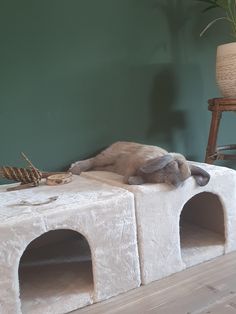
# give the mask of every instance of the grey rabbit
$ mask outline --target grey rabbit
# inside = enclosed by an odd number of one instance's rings
[[[94,157],[84,160],[75,162],[71,165],[70,170],[73,174],[79,174],[84,171],[95,170],[109,171],[117,173],[124,176],[124,183],[134,185],[146,183],[165,183],[173,185],[177,187],[184,181],[191,176],[194,177],[198,185],[203,186],[209,182],[210,176],[205,170],[188,162],[183,155],[176,153],[169,153],[165,150],[159,147],[131,142],[116,142]]]

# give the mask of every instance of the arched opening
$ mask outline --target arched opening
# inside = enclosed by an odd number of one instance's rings
[[[26,314],[37,313],[66,313],[86,305],[91,304],[91,297],[94,289],[93,282],[92,261],[90,248],[86,239],[79,232],[63,229],[48,232],[35,239],[28,245],[21,258],[19,266],[19,274],[20,296],[22,313]]]
[[[184,206],[180,218],[180,238],[182,258],[187,267],[191,266],[221,255],[224,254],[225,235],[224,214],[224,209],[218,196],[212,193],[204,192],[193,196]]]

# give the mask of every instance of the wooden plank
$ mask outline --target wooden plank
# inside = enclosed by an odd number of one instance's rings
[[[236,296],[233,296],[233,297],[230,295],[225,298],[217,301],[214,305],[209,307],[206,309],[199,312],[193,313],[196,314],[235,314],[236,312]]]
[[[101,303],[86,307],[86,308],[73,312],[73,314],[155,314],[188,314],[207,313],[211,308],[219,306],[222,308],[227,307],[227,312],[221,312],[221,314],[231,313],[231,307],[227,302],[236,296],[236,253],[232,253],[203,264],[197,266],[171,276],[162,280],[154,282],[150,284],[128,292],[124,294]]]
[[[234,291],[236,280],[236,274],[233,276],[230,274],[223,279],[214,281],[213,277],[209,279],[210,284],[206,284],[205,282],[199,282],[199,286],[192,289],[187,292],[184,288],[182,291],[172,291],[171,302],[169,296],[165,303],[161,305],[159,304],[148,310],[148,313],[161,313],[163,314],[172,313],[175,308],[175,314],[179,314],[188,313],[194,314],[201,313],[208,309],[212,306],[221,301],[222,302],[230,297],[232,298],[232,293],[236,294]]]

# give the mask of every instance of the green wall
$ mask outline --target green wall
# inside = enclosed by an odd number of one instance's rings
[[[207,99],[218,95],[214,74],[216,45],[229,41],[227,28],[220,22],[203,38],[199,39],[199,32],[208,22],[210,15],[202,16],[200,4],[189,0],[67,0],[1,0],[0,9],[0,165],[24,165],[20,158],[20,152],[24,151],[32,160],[37,167],[46,170],[57,170],[66,168],[72,161],[86,157],[117,140],[129,140],[155,144],[173,151],[178,151],[195,160],[203,161],[208,134],[210,115],[207,109]],[[234,142],[233,133],[235,118],[228,115],[223,123],[225,126],[220,137],[221,142]]]

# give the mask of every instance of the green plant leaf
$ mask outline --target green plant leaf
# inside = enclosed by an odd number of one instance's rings
[[[235,37],[236,39],[236,0],[194,0],[197,1],[203,4],[207,5],[203,12],[206,12],[212,9],[218,8],[224,11],[225,15],[224,17],[217,18],[210,22],[203,30],[200,35],[201,36],[216,22],[219,20],[225,19],[230,25],[233,33],[233,37]]]
[[[217,1],[211,0],[195,0],[195,1],[204,3],[212,5],[214,5],[218,6]]]
[[[219,5],[213,4],[209,6],[202,11],[203,13],[215,8],[218,8],[218,6]]]
[[[221,6],[216,2],[219,0],[196,0],[196,1],[206,4],[208,4],[208,7],[201,11],[204,13],[212,9],[217,8],[221,8]]]
[[[229,1],[232,1],[230,0],[217,0],[215,1],[217,5],[221,8],[225,10],[229,9],[228,8]]]
[[[209,4],[217,4],[217,0],[195,0],[195,1],[208,3]]]
[[[221,20],[225,19],[226,20],[228,19],[225,17],[220,17],[218,18],[217,18],[210,22],[203,30],[200,34],[200,37],[202,37],[207,30],[214,24],[218,21]]]

